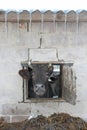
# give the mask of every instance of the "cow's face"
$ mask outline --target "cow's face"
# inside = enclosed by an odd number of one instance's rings
[[[46,83],[48,79],[47,73],[48,67],[46,64],[33,64],[33,76],[32,74],[33,82],[33,89],[35,93],[39,96],[43,96],[46,92]]]

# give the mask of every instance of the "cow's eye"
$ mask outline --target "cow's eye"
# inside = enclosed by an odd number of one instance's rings
[[[43,88],[43,84],[41,87]]]

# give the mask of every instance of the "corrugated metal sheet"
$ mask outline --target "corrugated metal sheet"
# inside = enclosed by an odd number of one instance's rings
[[[79,16],[79,21],[87,21],[87,11],[85,10],[75,10],[77,11],[73,10],[0,10],[0,21],[6,21],[7,18],[7,21],[17,21],[19,17],[20,22],[21,21],[30,21],[31,18],[33,22],[34,21],[41,21],[42,19],[42,15],[44,15],[44,21],[53,21],[55,18],[55,21],[65,21],[65,16],[67,16],[67,21],[76,21],[77,19],[78,14]]]
[[[84,11],[87,11],[87,10],[62,10],[65,14],[69,13],[69,12],[73,11],[77,13],[80,13]],[[11,11],[20,13],[24,11],[24,9],[22,10],[0,10],[0,12],[7,12],[7,13],[11,12]],[[50,11],[54,13],[57,13],[61,11],[61,10],[38,10],[39,11],[42,13],[46,13],[46,12]],[[32,13],[36,11],[38,11],[36,10],[25,10],[28,11],[30,13]]]

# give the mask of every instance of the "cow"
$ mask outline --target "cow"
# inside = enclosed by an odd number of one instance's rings
[[[19,73],[22,77],[23,78],[27,80],[28,80],[28,97],[31,98],[51,98],[55,96],[58,96],[59,94],[59,79],[58,74],[56,74],[53,70],[53,68],[54,70],[53,65],[49,64],[32,64],[32,66],[31,64],[32,68],[29,67],[26,69],[19,71],[21,73]]]
[[[33,64],[32,67],[33,65],[32,78],[32,87],[29,88],[31,88],[30,91],[30,97],[35,98],[49,98],[53,96],[52,89],[48,84],[48,77],[47,73],[48,65],[46,64]],[[30,81],[29,82],[30,84]]]

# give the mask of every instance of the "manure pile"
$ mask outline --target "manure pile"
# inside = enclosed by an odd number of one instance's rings
[[[64,113],[60,113],[62,114],[54,114],[48,117],[48,118],[41,115],[38,116],[38,117],[30,119],[31,120],[26,120],[21,122],[13,123],[7,123],[2,120],[0,120],[0,130],[87,130],[87,123],[85,121],[78,117],[73,117],[68,114]]]

